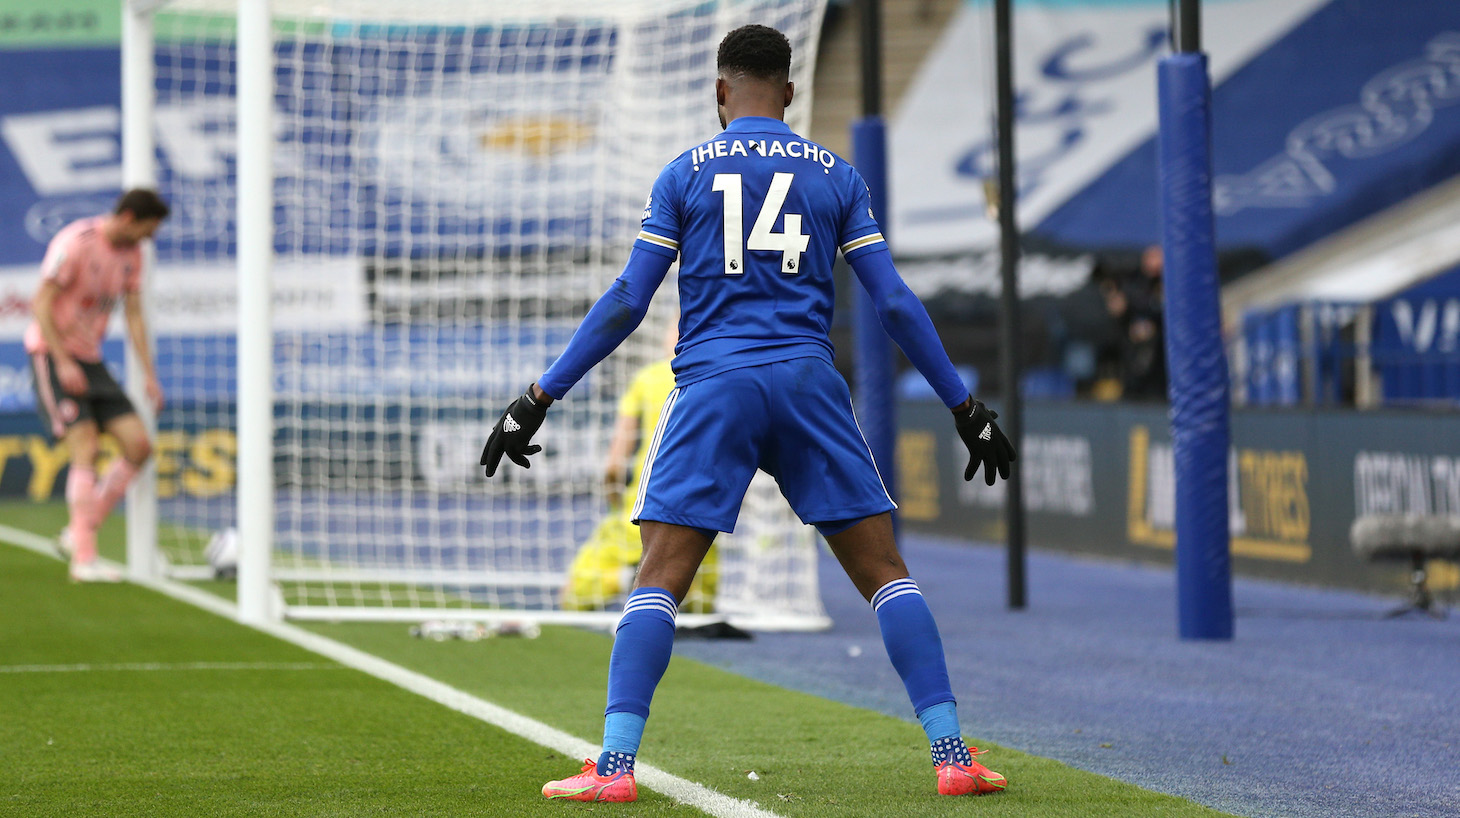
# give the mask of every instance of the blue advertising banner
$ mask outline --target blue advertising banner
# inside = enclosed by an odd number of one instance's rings
[[[114,47],[20,50],[0,50],[0,76],[6,77],[4,94],[0,94],[0,265],[38,264],[52,235],[69,221],[108,210],[121,190],[119,51]]]
[[[660,166],[693,140],[671,147],[643,137],[629,113],[610,107],[619,33],[610,25],[537,24],[396,27],[344,24],[341,40],[320,33],[278,38],[276,81],[290,91],[275,96],[277,251],[309,256],[433,257],[533,253],[632,238],[643,198]],[[38,263],[49,239],[64,223],[109,209],[121,186],[119,55],[118,48],[40,48],[0,52],[0,75],[10,78],[0,101],[0,267]],[[234,45],[214,32],[180,45],[161,40],[155,56],[158,182],[174,212],[156,238],[161,260],[230,258],[236,153]],[[431,104],[400,104],[403,98],[434,100]]]
[[[1403,291],[1391,298],[1373,305],[1374,322],[1372,356],[1381,381],[1383,401],[1390,404],[1425,402],[1454,402],[1460,399],[1460,266]]]
[[[1048,228],[1053,238],[1100,247],[1123,244],[1137,247],[1156,243],[1154,163],[1153,141],[1157,126],[1156,63],[1168,49],[1169,4],[1150,0],[1020,0],[1014,19],[1014,68],[1020,225],[1035,226],[1053,217],[1062,205],[1083,201],[1137,150],[1149,172],[1140,178],[1123,181],[1114,200],[1104,195],[1080,207],[1072,225],[1069,214],[1059,214],[1060,229]],[[997,246],[997,227],[984,196],[984,183],[995,176],[994,107],[990,0],[972,0],[962,5],[906,94],[890,129],[891,211],[894,252],[907,257],[982,251]],[[1204,3],[1202,27],[1213,80],[1218,85],[1258,55],[1282,47],[1284,36],[1330,0],[1225,0]],[[1268,85],[1302,94],[1291,76],[1268,77]],[[1224,128],[1220,105],[1216,112],[1216,128]],[[1217,159],[1222,162],[1222,141],[1218,139]]]
[[[36,408],[29,357],[20,341],[0,341],[0,413],[22,413],[33,412]],[[103,354],[117,379],[122,380],[123,345],[121,339],[109,339],[103,342]]]
[[[0,413],[20,413],[32,411],[35,407],[30,366],[23,345],[17,342],[0,343]]]
[[[1278,258],[1417,193],[1460,171],[1460,6],[1448,0],[1411,0],[1402,11],[1383,3],[1331,2],[1219,84],[1213,91],[1214,198],[1217,236],[1221,248],[1258,248]],[[1155,144],[1148,140],[1041,221],[1034,232],[1059,242],[1080,246],[1140,246],[1151,243],[1157,232]]]
[[[558,321],[539,327],[410,328],[391,325],[369,333],[317,333],[283,335],[274,350],[275,393],[296,400],[325,395],[337,400],[385,401],[411,399],[481,401],[494,405],[533,380],[553,362],[548,349],[564,349],[576,325],[570,321]],[[231,333],[207,336],[164,336],[156,339],[156,361],[162,388],[171,401],[203,402],[232,401],[236,396],[236,339]],[[20,341],[0,341],[0,412],[33,412],[35,405],[28,357]],[[114,337],[103,343],[103,356],[122,382],[123,340]],[[483,366],[484,360],[511,361],[512,366]],[[589,389],[596,380],[590,377],[582,382]]]
[[[1247,250],[1278,258],[1460,172],[1460,5],[1448,0],[1410,0],[1401,5],[1341,0],[1224,0],[1203,4],[1203,46],[1211,61],[1216,232],[1219,251]],[[1038,237],[1073,249],[1138,248],[1158,242],[1155,64],[1168,49],[1169,4],[1139,0],[1027,0],[1015,16],[1015,70],[1020,219]],[[988,2],[965,2],[920,70],[890,127],[891,203],[896,253],[913,257],[984,251],[997,245],[997,225],[988,218],[982,185],[994,175],[992,75],[970,56],[988,52]]]

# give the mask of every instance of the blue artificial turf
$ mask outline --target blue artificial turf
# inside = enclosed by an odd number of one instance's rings
[[[1002,549],[925,537],[907,537],[903,554],[939,620],[965,732],[1239,815],[1378,818],[1460,816],[1460,620],[1381,619],[1396,599],[1242,579],[1235,582],[1236,638],[1231,642],[1184,642],[1176,636],[1174,574],[1170,568],[1105,561],[1044,552],[1030,554],[1029,609],[1012,613],[1004,607],[1004,558]],[[886,659],[872,613],[828,555],[821,564],[823,599],[836,625],[822,634],[761,634],[752,642],[681,642],[676,651],[750,676],[911,719],[902,687]]]

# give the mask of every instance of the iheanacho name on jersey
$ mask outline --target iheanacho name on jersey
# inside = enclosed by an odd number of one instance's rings
[[[691,152],[695,170],[699,171],[701,164],[711,159],[738,156],[749,157],[751,150],[767,158],[778,156],[809,160],[817,163],[829,170],[836,164],[836,156],[830,151],[810,142],[784,142],[773,140],[752,140],[734,139],[730,140],[716,140],[697,147]]]

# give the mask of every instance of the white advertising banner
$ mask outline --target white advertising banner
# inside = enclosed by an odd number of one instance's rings
[[[360,261],[352,258],[317,257],[292,259],[278,263],[273,271],[273,318],[276,329],[298,331],[356,330],[366,324],[366,301]],[[151,328],[156,335],[200,335],[233,334],[237,328],[238,271],[231,261],[190,265],[160,265],[151,272]],[[39,266],[0,267],[0,342],[20,341],[31,319],[30,304],[39,280]],[[119,309],[110,326],[110,335],[120,336],[124,331]]]

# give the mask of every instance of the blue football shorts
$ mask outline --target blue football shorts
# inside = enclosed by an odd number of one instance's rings
[[[821,524],[856,520],[895,509],[855,419],[848,386],[832,365],[818,358],[802,358],[726,371],[673,390],[666,399],[641,478],[639,496],[632,515],[635,523],[645,520],[732,532],[746,491],[757,467],[774,477],[793,510],[805,524]],[[831,527],[833,533],[846,525]]]

